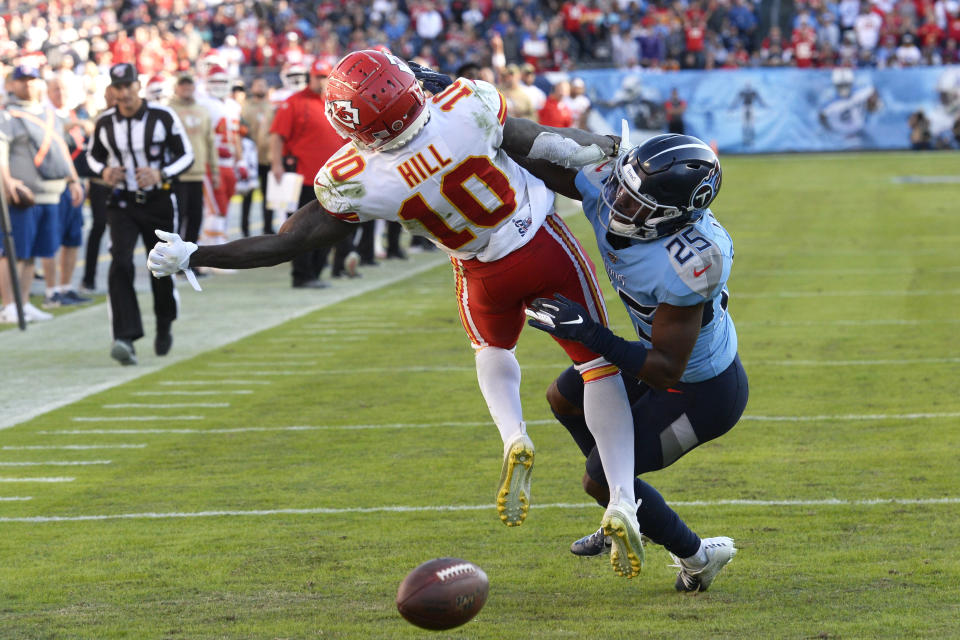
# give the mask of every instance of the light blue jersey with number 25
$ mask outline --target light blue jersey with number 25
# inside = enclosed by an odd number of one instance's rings
[[[737,336],[733,322],[727,311],[728,294],[726,285],[732,266],[734,252],[731,238],[709,210],[695,223],[672,235],[650,241],[635,241],[624,248],[614,249],[607,237],[609,210],[601,201],[602,181],[609,175],[613,165],[612,161],[583,168],[576,177],[576,186],[581,194],[584,213],[592,225],[606,272],[630,315],[639,338],[647,347],[651,346],[651,328],[658,304],[664,303],[676,306],[692,306],[704,302],[702,326],[681,382],[698,382],[715,377],[731,364],[737,352]]]

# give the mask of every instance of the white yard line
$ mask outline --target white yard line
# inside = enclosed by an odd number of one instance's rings
[[[4,497],[0,496],[0,502],[26,501],[32,500],[32,497],[28,496],[24,497],[12,496],[8,497]]]
[[[167,416],[146,415],[148,416],[113,416],[109,417],[101,416],[79,417],[72,417],[71,420],[75,422],[120,422],[133,421],[137,422],[156,421],[168,421],[172,422],[179,421],[185,421],[202,420],[206,416],[189,415]]]
[[[166,404],[148,403],[124,403],[108,404],[102,405],[102,408],[107,409],[149,408],[154,409],[193,408],[226,408],[230,406],[230,403],[224,402],[212,402],[208,403],[198,402],[186,402],[184,403],[170,403]]]
[[[0,523],[37,523],[109,520],[168,519],[177,518],[198,518],[236,516],[315,515],[333,515],[346,514],[473,511],[493,509],[490,504],[476,505],[388,506],[341,508],[294,508],[259,510],[215,510],[191,512],[155,512],[60,516],[0,517]],[[960,504],[960,498],[955,497],[909,499],[881,498],[852,500],[836,499],[806,500],[740,500],[736,499],[708,501],[672,501],[671,505],[682,506],[715,507],[725,506],[762,507],[778,506],[783,507],[839,506],[862,507],[896,505],[951,505]],[[532,509],[599,509],[595,503],[550,503],[530,505]]]
[[[866,290],[844,291],[777,291],[757,293],[734,293],[735,298],[789,298],[846,297],[901,297],[936,296],[950,296],[960,294],[960,289],[944,289],[940,290]]]
[[[76,479],[72,477],[40,477],[18,478],[10,478],[0,477],[0,483],[57,483],[72,482]]]
[[[43,435],[100,435],[161,434],[212,434],[290,431],[366,430],[381,429],[414,429],[452,427],[463,428],[488,426],[492,424],[490,420],[480,421],[457,421],[426,423],[354,424],[346,425],[302,425],[271,427],[245,427],[202,429],[181,428],[165,429],[85,429],[63,430],[41,430],[36,433]],[[812,416],[781,416],[747,415],[741,417],[741,421],[780,422],[881,421],[909,421],[960,417],[960,412],[942,412],[937,413],[863,414],[816,415]],[[526,425],[556,424],[554,419],[527,420]]]
[[[212,380],[185,380],[163,381],[156,383],[162,386],[183,386],[206,385],[263,385],[272,384],[268,381],[240,380],[234,379]]]
[[[237,361],[204,363],[206,367],[217,368],[257,367],[266,366],[299,366],[316,365],[320,362],[316,360],[286,360],[284,361]]]
[[[45,466],[78,466],[107,465],[112,464],[112,460],[93,460],[91,461],[0,461],[0,467],[22,467]]]
[[[241,390],[175,390],[153,391],[143,391],[133,392],[132,395],[137,396],[167,396],[178,395],[183,396],[244,395],[253,394],[252,390],[243,389]]]
[[[95,444],[93,445],[27,445],[19,446],[9,445],[1,447],[0,450],[8,451],[19,450],[92,450],[115,449],[142,449],[147,447],[147,444]]]

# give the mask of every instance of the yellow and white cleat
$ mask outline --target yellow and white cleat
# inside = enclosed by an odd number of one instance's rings
[[[610,560],[615,573],[623,577],[632,578],[640,574],[644,560],[644,550],[636,514],[637,505],[629,502],[621,501],[621,487],[616,487],[611,494],[611,498],[602,520],[601,527],[605,535],[609,537],[611,542]]]
[[[500,519],[508,526],[520,526],[525,519],[529,508],[531,476],[535,453],[532,441],[525,433],[520,433],[506,444],[498,491],[496,501],[497,509]]]

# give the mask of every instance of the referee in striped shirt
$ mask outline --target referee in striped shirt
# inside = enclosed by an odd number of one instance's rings
[[[134,287],[134,269],[133,254],[138,238],[142,238],[147,252],[158,242],[153,230],[174,231],[176,205],[170,182],[193,164],[194,154],[181,122],[170,108],[142,100],[136,69],[132,64],[123,63],[112,66],[108,74],[117,99],[116,106],[103,112],[98,118],[87,151],[88,165],[113,189],[107,204],[107,218],[110,228],[112,262],[109,269],[108,286],[113,338],[111,356],[125,366],[137,363],[133,342],[145,335]],[[149,278],[152,288],[156,321],[155,353],[159,356],[167,355],[172,345],[171,325],[178,315],[173,278]]]

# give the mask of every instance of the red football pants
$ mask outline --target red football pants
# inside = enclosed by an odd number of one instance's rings
[[[516,345],[525,322],[524,309],[537,297],[553,297],[557,292],[583,305],[594,320],[607,326],[607,314],[593,263],[559,215],[551,214],[527,245],[494,262],[452,259],[456,280],[456,290],[462,324],[475,348],[490,346],[511,349]],[[555,338],[571,359],[578,363],[593,360],[599,356],[580,343]]]

